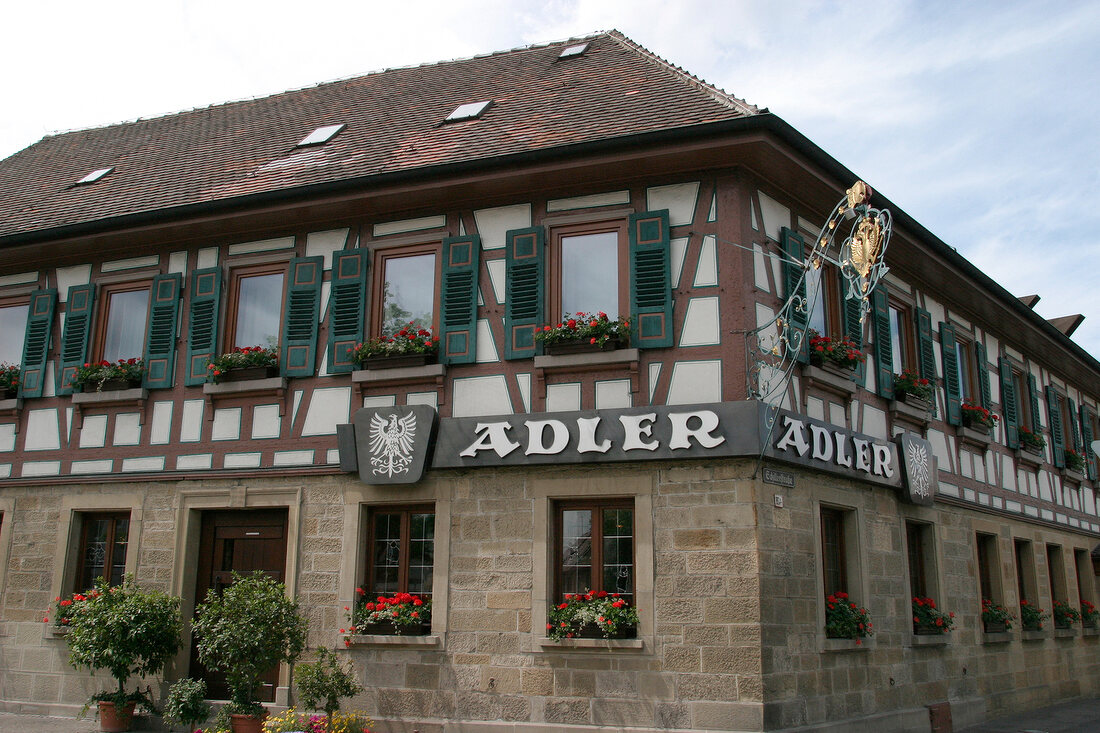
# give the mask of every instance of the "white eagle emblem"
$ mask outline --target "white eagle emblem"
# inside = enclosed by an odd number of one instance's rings
[[[392,477],[396,474],[407,473],[412,462],[412,454],[416,431],[416,416],[411,412],[400,418],[396,415],[390,415],[389,418],[376,414],[371,417],[369,438],[370,442],[369,448],[372,455],[371,462],[374,474]]]
[[[909,442],[908,447],[908,457],[910,472],[910,479],[911,489],[914,494],[923,498],[930,495],[931,481],[929,461],[925,447],[915,442]]]

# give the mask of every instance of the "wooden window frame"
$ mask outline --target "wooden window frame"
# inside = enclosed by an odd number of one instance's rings
[[[553,580],[552,597],[556,603],[564,599],[562,564],[563,540],[563,512],[573,510],[587,510],[600,514],[599,521],[594,517],[592,524],[591,588],[587,589],[596,592],[603,590],[603,546],[602,511],[609,509],[630,509],[632,521],[631,529],[632,549],[631,565],[632,569],[632,584],[630,598],[632,604],[638,593],[637,562],[637,547],[638,543],[635,501],[630,498],[620,499],[559,500],[553,503],[553,540],[552,544]]]
[[[408,592],[408,585],[411,533],[411,519],[413,514],[430,514],[434,525],[437,514],[434,504],[425,504],[375,505],[367,507],[366,516],[367,527],[364,563],[364,576],[363,587],[369,598],[382,593],[375,589],[374,545],[375,541],[375,515],[380,514],[399,514],[401,518],[400,541],[398,565],[398,587],[396,592]],[[432,543],[433,547],[433,586],[435,579],[435,532],[433,527]],[[432,599],[433,591],[429,590],[418,594],[426,600]]]
[[[115,294],[145,290],[148,294],[146,312],[145,324],[142,335],[142,353],[136,354],[132,358],[143,358],[145,349],[152,299],[152,279],[104,284],[99,285],[94,305],[96,312],[89,356],[89,361],[99,361],[104,358],[103,351],[105,344],[108,326],[110,321],[110,309],[111,297]]]
[[[975,532],[975,541],[977,557],[979,588],[979,603],[983,600],[989,600],[999,605],[1003,603],[1003,594],[999,572],[999,547],[996,535],[980,532]]]
[[[821,274],[821,288],[820,305],[824,310],[825,333],[819,335],[834,338],[846,338],[843,315],[844,301],[841,285],[841,277],[839,269],[830,263],[824,262],[819,270]],[[808,302],[807,323],[812,319],[812,303]],[[810,297],[809,290],[809,284],[807,281],[807,301]],[[810,236],[811,241],[816,237]],[[807,244],[807,251],[811,245]]]
[[[1018,602],[1026,600],[1030,603],[1039,605],[1037,583],[1035,575],[1035,567],[1034,552],[1031,541],[1023,538],[1013,538],[1013,553],[1016,572],[1017,590],[1019,595]]]
[[[88,538],[88,533],[92,522],[100,520],[109,520],[110,524],[108,530],[106,542],[107,550],[103,565],[106,573],[114,566],[113,557],[118,520],[123,519],[127,521],[126,553],[128,553],[131,536],[131,511],[110,511],[108,512],[81,512],[79,516],[81,523],[77,551],[75,573],[73,579],[73,592],[77,593],[86,590],[91,586],[82,587],[82,580],[85,574],[85,560]],[[122,564],[125,568],[125,556]]]
[[[27,324],[30,319],[30,299],[26,297],[7,297],[5,298],[0,298],[0,309],[13,308],[22,306],[26,308],[27,312],[24,319],[23,330],[18,334],[21,342],[21,346],[19,350],[19,356],[10,363],[21,365],[23,356],[26,346],[25,337],[26,339]],[[0,333],[0,338],[4,335]]]
[[[618,237],[617,248],[617,258],[618,288],[617,299],[620,318],[630,318],[630,250],[628,224],[627,219],[617,219],[604,221],[555,226],[550,229],[550,247],[548,269],[549,282],[547,319],[555,323],[565,313],[562,301],[562,239],[569,237],[616,232]]]
[[[435,258],[433,292],[433,306],[431,330],[434,336],[439,336],[442,277],[442,262],[443,256],[442,239],[425,243],[374,249],[372,261],[369,326],[368,331],[371,337],[380,337],[382,333],[383,313],[382,314],[385,277],[385,266],[388,260],[428,254],[433,254]]]
[[[852,596],[848,567],[847,526],[850,510],[827,506],[821,506],[819,519],[821,548],[821,562],[824,598],[842,591]],[[833,572],[830,568],[830,558],[835,557],[836,588],[830,588],[830,576]]]
[[[280,325],[277,335],[277,343],[274,348],[278,349],[282,344],[282,325],[285,319],[286,299],[286,286],[289,275],[288,261],[283,261],[237,266],[230,270],[223,347],[223,353],[230,352],[237,346],[236,342],[240,287],[241,280],[252,277],[280,274],[284,277],[280,295]],[[243,344],[239,346],[262,346],[267,348],[268,344]]]
[[[917,340],[916,327],[912,305],[891,296],[888,302],[888,315],[891,319],[891,330],[893,325],[892,320],[892,312],[898,312],[898,331],[896,335],[891,332],[892,342],[900,345],[902,362],[900,370],[891,365],[895,375],[907,370],[915,374],[919,373],[919,366],[917,362]]]
[[[1012,367],[1012,381],[1016,394],[1016,404],[1017,424],[1018,428],[1024,428],[1037,435],[1041,435],[1041,423],[1031,411],[1031,401],[1028,383],[1027,374],[1013,362]]]
[[[972,338],[971,334],[960,335],[957,329],[955,334],[956,344],[956,355],[959,373],[960,404],[968,402],[981,405],[981,395],[979,394],[977,374],[975,367],[975,357]]]
[[[1053,606],[1054,601],[1059,600],[1075,605],[1068,596],[1068,586],[1066,578],[1065,556],[1061,545],[1046,543],[1045,548],[1048,582],[1048,590],[1050,594],[1051,610]]]
[[[932,562],[930,554],[932,549],[930,545],[931,525],[921,522],[905,521],[906,550],[910,584],[910,597],[930,597],[935,598],[936,592],[931,571]]]

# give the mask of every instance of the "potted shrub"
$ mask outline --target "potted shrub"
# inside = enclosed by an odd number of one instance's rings
[[[914,404],[927,410],[931,408],[933,389],[930,381],[909,370],[905,370],[900,374],[894,374],[894,388],[895,398],[901,401]]]
[[[989,433],[999,420],[999,416],[978,404],[966,399],[961,406],[961,418],[963,426],[981,432]]]
[[[984,630],[988,633],[993,633],[1006,631],[1010,629],[1014,617],[1011,613],[1005,606],[995,603],[989,599],[982,599],[982,605],[981,616]]]
[[[0,397],[7,399],[11,399],[17,397],[21,373],[20,366],[4,363],[0,363]]]
[[[1042,451],[1046,446],[1046,442],[1043,436],[1022,426],[1017,429],[1021,448],[1035,455],[1040,455]]]
[[[209,362],[207,368],[207,381],[214,383],[225,381],[241,381],[269,377],[277,375],[278,359],[278,348],[267,348],[259,346],[248,347],[236,347],[232,351],[218,356]]]
[[[1020,600],[1020,619],[1023,630],[1028,631],[1039,631],[1043,629],[1045,620],[1051,616],[1042,608],[1030,603],[1027,599]]]
[[[1081,620],[1084,628],[1091,629],[1096,629],[1100,620],[1100,610],[1092,603],[1084,599],[1080,599],[1080,606]]]
[[[338,662],[335,654],[326,648],[320,647],[316,662],[299,665],[296,672],[299,697],[302,704],[309,709],[325,711],[326,730],[330,733],[334,730],[334,716],[340,707],[340,699],[354,696],[364,689],[357,681],[352,670]]]
[[[544,345],[544,351],[548,354],[580,353],[597,350],[614,350],[629,343],[629,320],[620,318],[611,320],[606,313],[601,311],[594,314],[583,312],[563,315],[561,320],[554,325],[545,325],[535,330],[534,339]]]
[[[83,601],[72,605],[67,641],[70,653],[70,664],[75,668],[89,668],[93,673],[102,669],[108,670],[117,683],[115,691],[97,693],[92,699],[98,703],[101,727],[105,731],[129,731],[135,705],[140,704],[151,710],[151,703],[146,693],[126,690],[126,683],[131,675],[146,676],[158,674],[179,649],[181,626],[179,599],[154,590],[144,590],[128,575],[121,586],[109,586],[101,577]]]
[[[430,329],[417,326],[415,322],[410,322],[391,336],[380,336],[358,344],[349,350],[349,358],[363,368],[388,368],[408,366],[418,366],[435,362],[438,356],[439,340]]]
[[[205,681],[188,678],[183,678],[172,684],[166,699],[163,712],[165,720],[172,724],[179,724],[187,731],[192,731],[209,716],[210,706],[205,700],[207,689]]]
[[[565,594],[563,602],[551,608],[548,615],[547,636],[552,639],[573,638],[633,638],[636,634],[639,621],[637,609],[617,593],[587,591],[582,594]]]
[[[935,600],[929,597],[913,597],[912,602],[914,633],[919,634],[945,634],[952,630],[955,616],[953,612],[945,612],[937,608]]]
[[[140,386],[145,370],[144,361],[138,357],[128,359],[120,359],[115,363],[104,361],[85,363],[75,371],[70,381],[74,390],[85,392],[96,392],[122,390]]]
[[[1053,620],[1056,628],[1066,629],[1071,628],[1073,624],[1080,622],[1082,618],[1081,612],[1066,601],[1058,600],[1053,601]]]
[[[1085,462],[1084,458],[1081,453],[1072,448],[1066,448],[1064,452],[1065,464],[1067,470],[1082,473],[1084,472]]]
[[[353,608],[344,607],[349,614],[349,629],[341,629],[341,634],[396,634],[424,635],[430,632],[432,602],[416,595],[402,592],[389,597],[379,596],[372,600],[367,599],[364,589],[356,588],[357,600]],[[350,647],[350,638],[345,636],[345,645]]]
[[[809,349],[808,353],[811,365],[818,367],[829,367],[840,370],[853,371],[866,361],[866,356],[859,348],[856,343],[847,338],[834,338],[821,335],[811,328],[808,333],[809,337]]]
[[[826,637],[831,638],[854,639],[857,645],[861,644],[861,639],[873,635],[873,626],[868,611],[851,601],[847,592],[838,592],[826,597]]]
[[[286,596],[285,586],[259,571],[248,575],[232,574],[232,584],[219,593],[212,589],[197,610],[193,628],[199,660],[208,669],[225,673],[231,697],[228,707],[234,733],[259,733],[267,710],[254,697],[262,675],[281,662],[293,663],[303,652],[307,623],[298,610],[298,603]]]

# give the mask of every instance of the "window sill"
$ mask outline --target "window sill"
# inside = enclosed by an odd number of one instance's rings
[[[988,632],[982,631],[982,644],[995,644],[1008,643],[1012,641],[1014,634],[1010,631]]]
[[[348,637],[350,642],[345,648],[368,647],[400,647],[423,648],[437,648],[442,646],[442,638],[437,635],[398,635],[378,634],[376,635],[353,635]]]
[[[1046,630],[1025,630],[1027,629],[1021,631],[1021,639],[1024,641],[1041,641],[1050,638]]]
[[[63,639],[68,636],[70,632],[70,628],[66,626],[56,626],[52,624],[46,624],[44,636],[47,638]]]
[[[921,635],[915,634],[911,636],[911,641],[910,646],[917,647],[938,647],[947,646],[950,642],[950,633],[942,633],[933,635]]]
[[[1061,470],[1063,479],[1080,485],[1085,481],[1084,473],[1065,468]]]
[[[0,416],[11,417],[16,417],[22,408],[24,402],[22,398],[12,398],[0,400]]]
[[[988,448],[992,441],[991,430],[982,431],[964,426],[960,425],[957,429],[957,435],[961,443],[975,446],[984,450]]]
[[[630,639],[608,639],[598,638],[594,639],[578,638],[554,640],[547,638],[541,638],[538,642],[543,649],[600,649],[612,651],[641,651],[644,647],[644,641],[638,638]]]
[[[374,387],[386,387],[401,385],[431,384],[437,392],[437,406],[444,404],[444,379],[447,370],[445,364],[435,363],[426,365],[375,369],[364,369],[351,372],[352,384],[358,386],[360,399],[366,396],[367,391]]]
[[[534,368],[549,371],[580,370],[599,369],[607,366],[640,361],[640,350],[636,348],[626,348],[607,351],[596,351],[572,354],[558,355],[543,355],[534,357]]]
[[[861,639],[825,638],[824,641],[823,652],[829,652],[866,651],[876,647],[874,636]]]
[[[1018,465],[1029,467],[1034,470],[1038,470],[1041,466],[1043,462],[1043,458],[1042,451],[1037,452],[1033,452],[1023,448],[1019,448],[1014,451]]]
[[[1077,629],[1073,627],[1067,628],[1055,628],[1054,633],[1054,637],[1057,639],[1064,639],[1075,638],[1079,635]]]
[[[213,420],[214,416],[213,404],[218,400],[242,396],[255,397],[259,396],[272,395],[278,397],[279,412],[280,416],[284,415],[285,410],[287,378],[283,377],[270,377],[258,379],[232,382],[212,383],[203,383],[203,393],[210,408],[207,412],[207,420]]]
[[[71,397],[74,405],[97,404],[138,403],[143,402],[148,396],[148,390],[142,387],[136,387],[128,389],[86,393],[82,392],[74,392]]]
[[[1082,635],[1085,637],[1100,637],[1100,628],[1096,627],[1087,627],[1082,629]]]
[[[857,386],[854,380],[856,375],[855,371],[847,370],[834,370],[805,364],[802,371],[802,377],[807,387],[817,387],[834,393],[849,398],[855,394]]]
[[[915,425],[921,428],[927,428],[931,420],[931,406],[915,403],[896,400],[892,400],[889,404],[889,411],[894,421],[901,420]]]

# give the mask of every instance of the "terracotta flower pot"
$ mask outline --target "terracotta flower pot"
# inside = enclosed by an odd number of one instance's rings
[[[101,731],[108,733],[122,733],[131,729],[135,704],[130,702],[118,709],[113,702],[105,701],[98,701],[98,708]]]
[[[262,733],[264,721],[266,720],[267,715],[266,713],[261,717],[238,714],[231,714],[230,719],[231,729],[233,733]]]

